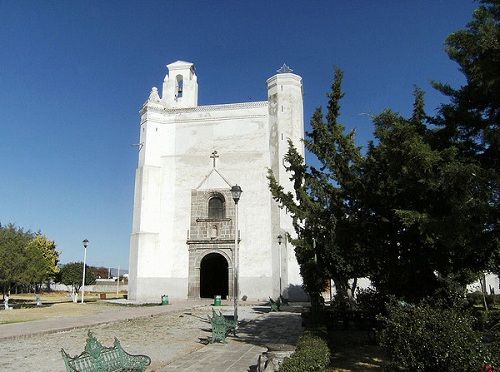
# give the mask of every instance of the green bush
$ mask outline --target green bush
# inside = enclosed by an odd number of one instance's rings
[[[478,291],[474,291],[476,292],[468,293],[466,296],[469,303],[469,304],[474,305],[482,305],[484,304],[482,292]]]
[[[359,310],[367,314],[371,317],[375,318],[376,315],[383,314],[385,313],[385,305],[388,300],[387,296],[381,294],[374,289],[369,288],[367,289],[358,289],[356,296],[356,304]]]
[[[468,293],[466,297],[470,305],[477,305],[484,306],[484,300],[486,300],[487,305],[490,307],[494,306],[495,304],[500,303],[499,299],[499,295],[490,294],[486,294],[483,300],[483,294],[479,291],[475,291],[477,292]]]
[[[454,310],[433,308],[427,305],[418,306],[395,304],[389,304],[387,317],[381,318],[385,322],[385,327],[380,334],[380,342],[390,358],[388,368],[421,371],[437,370],[442,371],[478,371],[486,362],[493,363],[492,359],[478,334],[472,328],[473,318]]]
[[[500,350],[500,310],[491,310],[487,311],[479,310],[474,313],[476,320],[474,327],[477,330],[481,332],[483,343],[489,348],[493,355],[497,355],[499,354],[498,350]],[[499,363],[500,359],[495,362]]]
[[[484,296],[486,297],[486,302],[488,306],[494,306],[496,303],[496,295],[493,295],[492,294]]]
[[[285,359],[279,370],[281,372],[303,372],[324,371],[329,364],[330,360],[330,352],[326,341],[322,338],[311,333],[307,332],[299,338],[295,353],[289,358]]]
[[[481,332],[487,330],[498,327],[500,326],[500,310],[493,309],[488,311],[482,309],[477,309],[474,313],[475,321],[474,325],[474,329]]]

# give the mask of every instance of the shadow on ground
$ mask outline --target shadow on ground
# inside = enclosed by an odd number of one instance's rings
[[[363,371],[383,368],[384,355],[380,347],[372,342],[368,336],[368,332],[360,330],[333,330],[329,332],[329,342],[332,353],[331,362],[332,371]]]
[[[270,344],[277,344],[275,343],[295,345],[297,339],[302,333],[301,321],[300,314],[285,312],[276,312],[250,322],[242,322],[238,331],[236,339],[238,341],[266,347]]]

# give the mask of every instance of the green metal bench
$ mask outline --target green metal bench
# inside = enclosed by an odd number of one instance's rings
[[[228,319],[228,316],[224,316],[220,310],[218,315],[214,309],[212,309],[213,316],[217,316],[222,318],[225,321],[227,329],[228,329],[228,333],[233,332],[233,335],[236,336],[236,331],[238,327],[238,321],[233,319]]]
[[[226,337],[231,331],[235,337],[238,324],[237,320],[231,320],[226,318],[221,312],[217,313],[213,308],[212,311],[212,317],[208,316],[210,322],[212,327],[212,337],[210,341],[212,343],[217,342],[221,342],[226,343]]]
[[[69,356],[62,348],[61,351],[67,372],[75,371],[90,372],[132,371],[145,371],[146,367],[150,365],[151,361],[150,357],[143,355],[132,355],[124,351],[118,339],[115,338],[113,347],[104,347],[95,337],[90,330],[88,336],[86,343],[85,349],[80,355],[73,357]]]
[[[281,301],[279,297],[276,301],[269,297],[269,301],[271,308],[271,312],[278,312],[280,311]]]

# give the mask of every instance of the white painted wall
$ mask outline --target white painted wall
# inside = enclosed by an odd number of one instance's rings
[[[268,80],[269,101],[205,106],[197,106],[197,80],[192,63],[179,61],[169,65],[169,73],[165,79],[161,101],[154,89],[141,111],[141,148],[136,176],[133,229],[131,238],[130,259],[129,298],[143,301],[156,301],[164,292],[174,298],[187,298],[188,262],[187,230],[190,226],[191,190],[196,188],[213,168],[210,154],[216,149],[218,153],[217,169],[232,185],[237,184],[244,190],[239,203],[239,229],[241,233],[240,254],[240,293],[251,299],[262,299],[279,294],[279,248],[282,249],[281,273],[284,290],[289,284],[302,285],[293,249],[288,243],[278,247],[277,238],[278,234],[293,233],[290,217],[280,210],[272,199],[268,188],[267,169],[271,168],[282,184],[287,186],[289,176],[285,174],[282,160],[287,148],[287,139],[292,138],[302,155],[304,151],[301,140],[303,133],[302,82],[299,76],[289,73],[276,75]],[[182,102],[175,98],[175,83],[171,78],[183,74],[184,81]]]

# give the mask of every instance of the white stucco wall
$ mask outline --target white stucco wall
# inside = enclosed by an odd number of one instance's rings
[[[296,74],[279,74],[268,80],[273,106],[268,101],[206,106],[197,106],[197,97],[186,96],[190,99],[179,106],[176,99],[167,95],[173,91],[167,75],[162,99],[154,89],[141,112],[141,148],[136,176],[133,231],[131,236],[129,297],[138,300],[153,300],[165,293],[172,297],[187,298],[189,259],[187,240],[191,214],[191,190],[197,188],[214,166],[210,154],[215,150],[220,154],[215,167],[232,185],[237,184],[244,190],[239,203],[240,257],[240,295],[253,299],[279,295],[279,247],[282,251],[281,269],[283,290],[289,283],[300,287],[301,281],[293,249],[288,243],[278,247],[276,236],[287,232],[292,233],[291,219],[272,200],[268,187],[267,170],[271,168],[282,184],[287,184],[289,176],[285,175],[282,159],[287,149],[287,139],[291,138],[302,153],[303,119],[301,79]],[[175,73],[187,75],[194,73],[194,67],[186,62],[170,64],[176,68]],[[191,87],[191,92],[197,91],[197,84]],[[198,80],[193,75],[193,84]]]

